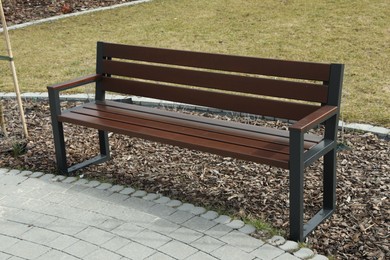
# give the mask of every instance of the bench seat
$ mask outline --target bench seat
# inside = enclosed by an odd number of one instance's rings
[[[109,101],[94,101],[72,109],[58,117],[59,121],[71,123],[141,138],[170,144],[236,158],[264,163],[283,168],[288,169],[289,165],[289,131],[280,130],[257,126],[243,124],[230,121],[212,119],[198,116],[185,114],[124,103]],[[311,149],[323,139],[317,135],[305,135],[305,149]]]

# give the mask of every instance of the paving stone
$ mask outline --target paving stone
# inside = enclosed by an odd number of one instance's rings
[[[30,242],[26,241],[20,241],[5,250],[4,251],[4,252],[18,257],[29,259],[34,259],[44,254],[50,250],[50,248]]]
[[[194,241],[202,237],[203,235],[203,234],[194,230],[186,228],[187,227],[180,227],[180,228],[169,234],[169,236],[179,241],[187,244],[191,244]]]
[[[170,221],[163,219],[156,219],[156,220],[152,222],[152,224],[148,226],[148,229],[151,230],[155,231],[162,234],[168,234],[176,230],[181,227],[179,225]]]
[[[236,259],[245,260],[252,260],[254,257],[251,255],[243,251],[238,248],[234,247],[230,245],[225,245],[212,252],[211,255],[212,255],[219,259],[230,260],[238,260]]]
[[[124,224],[124,222],[118,219],[108,219],[102,223],[99,227],[100,228],[107,231],[110,231],[114,229],[123,224]]]
[[[329,258],[325,256],[321,255],[316,255],[311,258],[309,259],[312,260],[328,260]]]
[[[209,220],[213,220],[215,219],[220,215],[217,212],[213,211],[210,210],[200,216],[202,217]]]
[[[53,174],[45,174],[43,175],[38,179],[46,181],[51,181],[52,179],[52,177],[53,179],[55,175]],[[27,175],[22,175],[24,176],[28,176],[29,174]],[[22,171],[21,176],[23,173]]]
[[[245,234],[250,234],[256,231],[256,229],[253,225],[247,224],[246,224],[241,228],[237,230]]]
[[[50,230],[58,232],[63,234],[70,235],[74,235],[78,233],[82,230],[86,228],[87,226],[88,225],[84,224],[67,219],[62,219],[60,218],[55,221],[49,224],[46,228]]]
[[[161,218],[166,217],[173,214],[173,213],[177,211],[175,208],[169,207],[165,205],[161,204],[157,204],[149,208],[147,212],[156,216],[163,217]]]
[[[195,207],[193,204],[188,203],[185,203],[183,204],[176,209],[183,211],[191,212]]]
[[[216,225],[217,225],[215,222],[208,220],[198,216],[196,216],[183,223],[183,226],[185,226],[191,229],[196,230],[200,232],[203,232],[207,230]]]
[[[192,214],[196,215],[200,215],[206,212],[206,209],[202,207],[196,207],[190,211]]]
[[[63,251],[70,254],[80,258],[83,258],[93,252],[97,250],[99,247],[90,243],[83,241],[79,241],[75,243],[64,249]]]
[[[270,245],[274,245],[278,246],[283,245],[286,241],[284,237],[280,236],[273,236],[272,238],[268,240],[268,243],[272,244]]]
[[[102,247],[114,252],[126,245],[132,242],[131,241],[131,240],[117,236],[115,236],[110,240],[101,245]]]
[[[140,259],[144,259],[149,256],[155,253],[156,251],[150,248],[145,246],[138,243],[133,242],[121,248],[117,251],[117,253],[131,259],[137,260]]]
[[[211,228],[206,231],[205,230],[205,235],[206,234],[215,238],[219,239],[227,234],[233,230],[232,228],[225,226],[227,225],[221,224],[217,224],[217,225]]]
[[[125,223],[110,231],[113,233],[121,236],[127,238],[131,239],[135,237],[138,233],[142,232],[145,228],[143,228],[133,224],[134,223]]]
[[[101,183],[100,185],[96,187],[96,189],[101,190],[107,190],[111,188],[112,186],[112,184],[108,183]]]
[[[225,245],[226,244],[210,236],[204,236],[191,243],[191,247],[192,246],[204,252],[210,253],[211,252]]]
[[[147,195],[143,197],[143,199],[149,201],[153,201],[159,198],[161,196],[158,194],[152,193],[148,193]]]
[[[222,224],[227,224],[231,222],[231,218],[229,216],[223,215],[221,215],[217,218],[213,220],[216,222]]]
[[[194,217],[194,215],[188,212],[184,211],[177,211],[172,214],[166,217],[166,219],[172,222],[179,224],[181,224],[185,222]]]
[[[133,193],[134,192],[136,191],[134,189],[130,187],[127,187],[125,188],[119,192],[121,194],[128,195]]]
[[[216,258],[210,255],[203,252],[198,252],[194,254],[187,258],[185,259],[188,260],[217,260]]]
[[[315,253],[310,249],[308,248],[300,248],[298,251],[294,252],[294,256],[295,256],[302,259],[308,259],[313,257]]]
[[[0,260],[4,260],[9,259],[12,257],[11,255],[0,252]],[[0,175],[1,177],[1,172]]]
[[[118,192],[122,191],[125,187],[121,185],[114,185],[108,189],[113,192]]]
[[[155,203],[162,204],[166,204],[172,200],[168,197],[164,196],[161,197],[154,201]]]
[[[8,248],[20,241],[19,239],[3,235],[0,234],[0,242],[1,240],[0,247],[0,251],[4,251],[4,249]]]
[[[47,243],[47,246],[54,248],[61,251],[66,248],[79,241],[79,239],[77,239],[71,236],[65,235],[61,235],[59,236],[53,240]]]
[[[38,213],[28,210],[21,210],[14,214],[13,214],[12,218],[7,218],[15,222],[19,222],[28,225],[30,225],[34,223],[34,221],[42,217],[44,215],[39,213]]]
[[[294,256],[289,253],[285,253],[275,258],[275,260],[300,260],[300,259]]]
[[[25,171],[21,171],[19,174],[19,175],[24,176],[29,176],[34,172],[26,170]]]
[[[141,198],[147,195],[147,192],[143,190],[138,190],[131,194],[132,197]]]
[[[99,181],[93,180],[88,182],[84,185],[91,188],[94,188],[100,185],[101,183]]]
[[[75,235],[75,237],[76,237],[89,243],[96,244],[94,245],[99,245],[103,244],[114,237],[114,235],[113,234],[106,231],[101,230],[93,227],[88,227]]]
[[[175,259],[167,255],[160,252],[157,252],[147,258],[145,259],[148,260],[175,260]]]
[[[64,183],[72,183],[77,181],[78,179],[76,177],[70,176],[72,177],[68,177],[65,179],[61,181]]]
[[[60,175],[58,175],[54,177],[53,178],[51,181],[56,182],[60,182],[65,179],[66,179],[66,176]]]
[[[109,251],[101,248],[98,249],[85,257],[84,256],[83,260],[91,260],[104,259],[115,260],[119,260],[123,257],[122,256]]]
[[[4,174],[10,171],[8,170],[10,169],[5,168],[0,168],[0,174]]]
[[[279,246],[279,248],[283,250],[288,252],[292,252],[298,250],[299,248],[299,244],[297,242],[288,240],[287,242],[282,245]]]
[[[86,186],[86,185],[89,181],[87,179],[83,179],[81,178],[79,179],[73,184],[78,185]]]
[[[1,221],[0,219],[0,228],[1,226],[0,232],[1,234],[6,235],[13,237],[17,237],[19,236],[27,231],[32,228],[28,225],[18,223],[7,221]]]
[[[166,205],[172,207],[178,207],[182,205],[182,202],[178,200],[173,200],[169,201]]]
[[[46,245],[51,241],[59,237],[62,234],[55,232],[38,227],[34,227],[29,230],[21,235],[20,238],[28,241],[43,245]]]
[[[264,244],[264,245],[250,253],[253,255],[259,258],[259,259],[266,260],[273,259],[285,253],[286,252],[276,247],[269,244]]]
[[[244,251],[249,252],[251,252],[256,249],[263,245],[264,243],[263,241],[256,239],[248,235],[238,232],[240,231],[233,230],[233,231],[220,238],[220,240],[228,244],[239,248]]]
[[[177,241],[172,241],[168,243],[159,248],[159,252],[160,251],[164,253],[177,259],[184,259],[196,253],[198,250],[184,243]]]
[[[243,221],[239,220],[235,220],[231,221],[232,222],[225,224],[228,226],[234,229],[238,229],[243,227],[246,224]]]
[[[146,201],[141,198],[135,197],[130,197],[130,198],[124,201],[123,204],[126,207],[132,207],[140,211],[146,212],[152,207],[155,205],[157,205],[152,201]]]
[[[143,231],[137,234],[132,240],[133,240],[145,246],[150,247],[156,249],[167,243],[172,240],[171,238],[150,230],[143,230]]]
[[[42,172],[35,172],[30,175],[28,176],[34,178],[38,178],[44,175],[44,173]]]
[[[7,175],[17,175],[21,173],[21,171],[20,170],[16,170],[14,169],[9,171],[8,170]]]
[[[56,250],[51,250],[49,251],[43,255],[39,257],[39,260],[54,260],[52,259],[61,260],[75,260],[79,259],[63,252]]]

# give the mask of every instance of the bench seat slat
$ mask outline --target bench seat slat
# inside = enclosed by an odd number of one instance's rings
[[[216,120],[213,118],[209,118],[198,116],[194,116],[186,114],[180,113],[175,113],[162,109],[157,109],[153,108],[145,107],[107,100],[103,101],[97,101],[89,103],[84,104],[84,106],[92,106],[96,104],[98,105],[100,104],[104,106],[118,108],[128,110],[130,107],[132,111],[138,111],[142,113],[146,113],[153,114],[167,118],[178,119],[184,120],[211,126],[216,126],[219,132],[222,127],[226,127],[226,121],[220,120]],[[289,132],[285,130],[259,126],[258,125],[244,124],[239,122],[229,121],[229,128],[231,131],[236,130],[241,130],[245,131],[249,134],[251,132],[255,133],[256,137],[263,135],[269,140],[273,139],[273,137],[276,137],[274,142],[278,143],[281,142],[286,145],[289,141]],[[305,134],[305,143],[308,143],[306,150],[319,143],[323,138],[317,135]]]
[[[178,145],[182,147],[215,153],[224,156],[235,157],[241,159],[253,161],[261,163],[266,163],[283,168],[288,168],[288,160],[289,156],[285,154],[276,153],[260,149],[251,148],[244,146],[236,145],[229,143],[216,141],[204,138],[197,137],[165,131],[155,129],[122,122],[74,113],[67,113],[58,117],[60,121],[81,125],[94,128],[132,136],[173,145]]]
[[[326,103],[328,90],[326,85],[314,84],[306,82],[298,82],[283,80],[277,80],[273,79],[230,74],[196,70],[189,68],[177,68],[148,64],[142,64],[109,60],[103,60],[103,72],[108,74],[136,78],[159,81],[178,84],[230,91],[252,94],[300,100],[315,102]]]
[[[82,106],[85,108],[108,113],[112,115],[119,115],[127,117],[138,118],[155,122],[163,123],[166,127],[169,125],[173,125],[176,127],[184,126],[188,128],[186,131],[191,131],[191,129],[206,131],[213,134],[232,136],[234,138],[240,138],[245,137],[251,146],[255,142],[262,142],[268,145],[270,150],[274,145],[276,150],[280,150],[282,146],[286,153],[289,153],[288,149],[289,143],[288,132],[284,130],[279,130],[269,133],[269,129],[264,127],[245,125],[238,123],[227,121],[211,119],[190,115],[182,115],[179,113],[163,110],[158,110],[145,107],[140,107],[135,105],[123,104],[116,102],[104,101],[106,102],[99,104],[89,103]],[[305,149],[309,149],[315,145],[322,139],[316,136],[315,140],[311,135],[307,135],[308,137],[305,143]],[[237,143],[243,142],[243,140],[239,139]],[[121,119],[126,121],[126,118]]]
[[[103,77],[101,82],[103,90],[111,91],[120,93],[172,101],[222,109],[227,110],[251,113],[266,116],[273,116],[279,118],[285,118],[293,120],[298,120],[315,111],[319,106],[307,104],[262,98],[258,98],[251,96],[236,95],[225,93],[208,91],[192,88],[185,88],[170,86],[149,82],[142,82],[134,80],[128,80],[117,78]]]

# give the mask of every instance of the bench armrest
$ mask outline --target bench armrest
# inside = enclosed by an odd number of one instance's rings
[[[305,132],[311,129],[317,125],[325,121],[331,117],[337,114],[338,108],[335,106],[326,105],[321,107],[317,110],[308,115],[295,123],[289,127],[289,130],[292,131]]]
[[[53,85],[47,87],[49,91],[61,91],[65,90],[79,86],[95,82],[100,80],[102,76],[101,74],[94,74],[86,76],[77,78],[72,80],[57,84]]]

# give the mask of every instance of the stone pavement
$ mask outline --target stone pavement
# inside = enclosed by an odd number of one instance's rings
[[[232,221],[229,216],[219,215],[213,211],[207,211],[203,208],[158,195],[127,187],[72,177],[57,176],[40,172],[23,171],[0,168],[0,259],[57,259],[102,259],[106,260],[125,259],[186,259],[190,260],[201,259],[265,259],[328,259],[306,248],[299,248],[298,244],[277,236],[265,242],[247,235],[255,229],[238,220]]]

